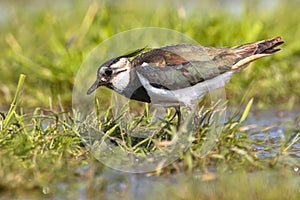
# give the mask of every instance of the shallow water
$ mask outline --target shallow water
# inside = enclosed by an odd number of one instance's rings
[[[288,141],[291,135],[295,134],[292,130],[300,126],[299,121],[297,125],[295,120],[299,114],[297,110],[293,112],[269,110],[270,111],[263,111],[256,114],[253,114],[248,117],[244,124],[257,126],[253,130],[249,131],[249,138],[256,141],[258,141],[262,144],[258,145],[254,144],[253,146],[257,149],[257,155],[261,157],[274,157],[281,147],[278,144],[282,141]],[[296,158],[300,161],[300,140],[291,146],[290,155]],[[257,130],[261,130],[266,127],[271,127],[267,130],[262,132]]]
[[[72,192],[64,190],[57,191],[63,195],[57,195],[64,200],[67,192],[69,197],[80,199],[129,199],[221,199],[253,199],[260,199],[270,197],[266,199],[272,199],[291,193],[294,195],[290,199],[297,199],[300,194],[299,189],[300,183],[298,178],[299,171],[279,173],[276,171],[263,171],[252,173],[246,173],[242,172],[218,174],[218,175],[213,174],[209,175],[213,178],[203,181],[203,174],[193,173],[180,173],[169,175],[148,177],[144,174],[130,174],[118,172],[112,169],[106,168],[101,175],[97,176],[91,186],[89,182],[83,182],[77,185]],[[266,191],[272,191],[271,195]]]

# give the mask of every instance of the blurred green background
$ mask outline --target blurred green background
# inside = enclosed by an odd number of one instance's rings
[[[77,70],[93,48],[103,41],[120,32],[139,27],[162,27],[179,31],[193,38],[202,45],[219,47],[224,46],[232,46],[269,38],[280,35],[284,40],[283,51],[270,57],[254,62],[251,66],[234,76],[226,88],[229,103],[233,105],[239,104],[244,99],[255,97],[255,102],[258,107],[266,107],[292,109],[299,103],[300,89],[299,79],[300,67],[300,44],[299,1],[258,0],[254,1],[161,1],[102,1],[30,1],[0,1],[0,44],[1,48],[0,61],[0,110],[6,110],[12,100],[20,72],[27,75],[22,98],[22,107],[29,109],[39,106],[48,108],[50,103],[55,107],[61,102],[66,109],[71,108],[72,87]]]

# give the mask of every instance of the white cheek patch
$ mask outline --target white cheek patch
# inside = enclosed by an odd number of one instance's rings
[[[113,71],[113,73],[112,77],[110,81],[116,91],[117,90],[120,94],[130,83],[130,78],[131,64],[127,58],[121,58],[118,62],[110,66],[110,67]]]
[[[114,76],[111,80],[111,82],[115,89],[119,90],[119,92],[125,91],[124,90],[130,83],[130,76],[131,66],[130,61],[129,63],[127,59],[122,60],[122,59],[120,60],[125,61],[124,67],[122,68],[118,68],[114,70]]]
[[[130,81],[130,70],[128,69],[125,71],[121,72],[113,77],[111,81],[111,82],[115,89],[118,89],[119,91],[123,91],[128,85]]]

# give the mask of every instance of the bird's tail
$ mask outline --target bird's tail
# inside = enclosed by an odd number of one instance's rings
[[[257,49],[255,53],[256,54],[272,54],[276,52],[282,50],[279,48],[274,48],[284,43],[282,40],[283,39],[279,36],[268,40],[267,40],[255,43],[257,44]]]
[[[243,45],[235,47],[234,50],[235,54],[239,55],[242,59],[233,65],[231,69],[234,70],[239,70],[243,68],[249,64],[251,62],[262,57],[268,56],[281,50],[280,48],[274,48],[284,43],[281,37],[279,36],[271,39]]]

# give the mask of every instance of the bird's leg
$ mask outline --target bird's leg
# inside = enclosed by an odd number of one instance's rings
[[[177,115],[178,120],[177,125],[177,129],[178,131],[181,123],[181,115],[180,106],[176,106],[175,108],[176,112],[175,110],[175,115]]]
[[[175,113],[171,118],[169,121],[171,122],[177,115],[178,122],[177,123],[177,131],[179,129],[181,121],[181,115],[180,106],[176,106],[174,107],[175,109]]]
[[[181,121],[181,115],[180,106],[176,106],[175,108],[178,122],[177,123],[177,128],[179,128]]]

